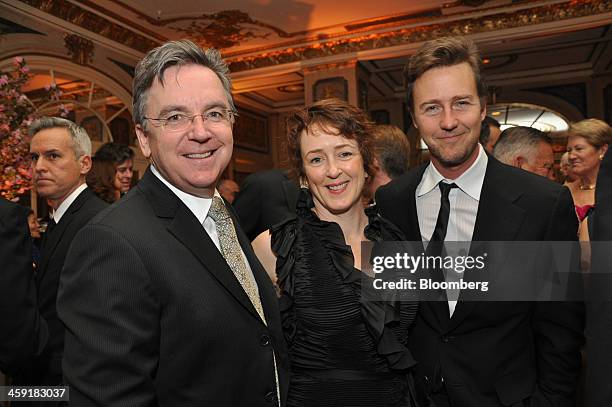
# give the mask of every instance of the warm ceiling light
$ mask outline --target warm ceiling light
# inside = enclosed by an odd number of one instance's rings
[[[500,116],[501,114],[501,112],[499,111],[495,111],[490,114],[493,116]]]
[[[303,92],[304,90],[304,85],[302,84],[295,84],[293,85],[288,85],[279,87],[278,89],[280,92],[289,93],[296,93]]]
[[[490,63],[491,62],[489,58],[483,58],[482,63],[485,64],[485,65]]]

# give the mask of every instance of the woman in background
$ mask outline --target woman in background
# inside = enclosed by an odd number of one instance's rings
[[[287,403],[289,407],[327,406],[364,407],[412,406],[410,368],[416,363],[407,347],[407,335],[417,310],[417,302],[391,302],[361,301],[361,245],[363,241],[404,240],[400,231],[378,215],[373,207],[365,211],[360,199],[373,161],[371,146],[371,124],[361,110],[336,98],[317,102],[292,114],[288,120],[288,151],[292,166],[302,185],[295,215],[257,237],[253,242],[255,252],[280,290],[280,309],[291,361],[292,375]]]
[[[568,131],[568,141],[567,148],[572,171],[577,181],[569,185],[580,224],[579,234],[585,237],[586,229],[584,221],[593,210],[595,201],[595,187],[601,161],[606,153],[610,136],[610,128],[605,122],[595,119],[587,119],[572,124]]]
[[[111,204],[120,198],[120,189],[115,183],[115,166],[113,162],[93,157],[92,160],[92,167],[86,178],[86,182],[89,188],[101,199]]]

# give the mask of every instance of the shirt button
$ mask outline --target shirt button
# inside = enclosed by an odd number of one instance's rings
[[[442,336],[441,339],[443,343],[448,343],[449,341],[449,337],[447,336]]]
[[[263,346],[268,346],[270,343],[270,337],[267,335],[265,334],[260,337],[260,345]]]

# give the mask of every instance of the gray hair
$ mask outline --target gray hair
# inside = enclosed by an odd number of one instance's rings
[[[236,111],[231,93],[231,80],[229,76],[229,69],[218,50],[214,49],[202,49],[188,39],[178,41],[170,41],[148,52],[145,56],[136,66],[133,87],[133,110],[135,123],[140,124],[146,129],[144,121],[148,92],[156,78],[163,86],[163,76],[166,69],[173,66],[180,66],[193,64],[203,66],[212,70],[220,80],[225,91],[230,109]]]
[[[72,148],[77,159],[84,155],[91,156],[92,150],[91,141],[85,129],[82,127],[67,119],[56,117],[42,117],[32,122],[28,129],[29,136],[32,137],[39,132],[46,129],[55,128],[64,128],[68,130],[72,140]]]
[[[546,134],[538,129],[522,126],[518,126],[508,128],[502,132],[497,143],[495,144],[493,152],[494,157],[504,163],[511,165],[514,159],[520,155],[527,156],[531,159],[541,143],[552,144],[552,139]]]

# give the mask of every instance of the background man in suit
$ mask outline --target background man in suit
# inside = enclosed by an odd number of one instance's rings
[[[547,241],[576,239],[577,224],[569,191],[541,177],[504,165],[486,154],[479,142],[480,126],[486,112],[485,103],[487,92],[480,75],[478,50],[471,41],[459,37],[440,39],[425,43],[410,60],[407,70],[409,104],[414,122],[431,153],[431,161],[379,189],[376,200],[383,215],[402,228],[410,241]],[[583,306],[569,303],[497,302],[465,302],[461,293],[458,301],[449,295],[447,302],[423,302],[409,342],[419,361],[415,375],[422,405],[463,407],[484,406],[572,406],[580,362],[579,348],[582,341]]]
[[[0,197],[0,266],[0,315],[4,316],[0,320],[0,370],[7,374],[14,375],[19,374],[21,369],[26,366],[45,344],[47,339],[48,333],[46,322],[40,316],[37,305],[31,250],[31,241],[26,219],[28,213],[28,209]]]
[[[499,122],[493,118],[486,115],[481,124],[481,131],[479,136],[480,144],[484,147],[486,152],[491,153],[493,152],[494,147],[498,141],[502,131],[501,130]]]
[[[16,383],[24,385],[58,385],[62,383],[61,361],[64,347],[64,328],[57,315],[56,302],[58,285],[62,268],[69,248],[76,233],[97,213],[107,205],[93,195],[87,188],[85,177],[91,167],[91,141],[83,128],[66,119],[53,117],[44,117],[33,122],[28,129],[32,139],[30,145],[31,162],[34,186],[39,196],[47,199],[53,211],[48,229],[43,240],[41,250],[41,259],[37,269],[36,282],[38,293],[38,305],[42,316],[47,322],[49,330],[49,340],[41,355],[37,357],[27,371],[14,379]]]
[[[543,176],[555,182],[554,163],[554,154],[552,146],[552,139],[545,133],[535,128],[520,126],[515,126],[507,129],[503,131],[493,150],[494,157],[503,163]]]
[[[217,50],[202,50],[190,41],[172,41],[152,50],[137,64],[134,85],[134,121],[141,150],[151,163],[143,178],[124,198],[102,213],[78,235],[63,273],[58,301],[60,315],[67,328],[64,373],[71,390],[70,401],[79,407],[96,406],[279,406],[278,394],[286,395],[288,366],[274,287],[255,256],[246,237],[238,226],[230,205],[223,202],[215,188],[231,157],[233,145],[232,128],[235,113],[227,67]]]
[[[233,206],[240,220],[240,224],[248,237],[252,241],[260,234],[283,220],[288,216],[294,213],[299,193],[299,185],[289,178],[286,170],[273,169],[254,173],[250,175],[242,182],[240,191],[236,197]]]

